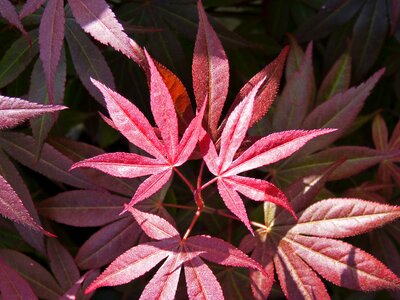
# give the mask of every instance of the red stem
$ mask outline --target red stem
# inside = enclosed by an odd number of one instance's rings
[[[185,183],[188,186],[192,193],[196,192],[195,191],[194,187],[193,186],[189,181],[178,169],[174,167],[173,170],[174,168],[174,170]]]

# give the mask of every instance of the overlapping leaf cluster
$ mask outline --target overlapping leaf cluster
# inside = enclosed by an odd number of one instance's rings
[[[375,48],[367,65],[360,63],[367,58],[365,48],[357,59],[353,59],[363,36],[359,32],[366,15],[383,13],[392,4],[391,34],[395,34],[398,19],[396,1],[380,4],[376,1],[333,1],[300,29],[299,38],[305,40],[324,37],[313,34],[314,27],[328,26],[323,34],[329,34],[337,12],[347,12],[343,24],[356,15],[350,54],[343,54],[316,85],[312,43],[303,51],[294,36],[289,35],[290,47],[284,47],[276,58],[244,84],[234,99],[230,100],[230,65],[222,43],[258,48],[208,18],[201,2],[183,0],[179,5],[158,0],[120,5],[120,16],[147,28],[122,23],[151,38],[138,38],[147,48],[142,48],[126,34],[108,4],[102,0],[29,0],[18,10],[7,0],[0,2],[0,14],[23,34],[6,52],[0,63],[0,88],[30,73],[29,101],[14,97],[0,97],[0,214],[15,223],[18,235],[9,221],[0,218],[0,232],[7,237],[0,241],[0,298],[89,299],[102,288],[127,284],[120,291],[126,296],[147,299],[201,298],[220,299],[250,298],[265,299],[276,293],[290,299],[330,299],[334,285],[364,292],[387,289],[397,298],[400,279],[398,227],[399,207],[395,206],[399,191],[399,122],[394,128],[390,139],[388,126],[381,115],[374,114],[371,145],[346,145],[344,137],[372,118],[358,118],[367,98],[385,72],[382,68],[358,86],[350,87],[351,80],[358,82],[372,66],[380,47]],[[120,84],[114,84],[115,64],[112,73],[101,50],[83,33],[82,29],[96,40],[122,53],[139,67],[131,80],[140,94],[148,85],[149,96],[131,100],[119,93]],[[79,79],[91,96],[106,108],[109,116],[100,113],[101,118],[77,111],[85,100],[77,105],[69,101],[78,119],[68,131],[62,128],[65,123],[63,98],[69,96],[72,63]],[[182,74],[181,57],[171,57],[170,49],[183,50],[175,35],[163,30],[169,26],[194,41],[191,90],[187,78],[180,79],[153,56]],[[96,133],[99,128],[119,142],[108,153],[89,142],[76,141],[76,133],[83,129],[92,139],[114,144]],[[390,25],[375,19],[369,28],[381,29],[383,38]],[[334,189],[330,182],[339,183],[354,177],[352,187]],[[366,233],[369,238],[360,242],[338,240]],[[358,174],[375,166],[377,171],[365,181]],[[29,118],[33,137],[21,125]],[[95,228],[80,235],[72,227]],[[285,73],[285,85],[277,98],[282,73]],[[48,137],[51,130],[58,130],[63,137]],[[138,280],[147,275],[144,291]],[[137,20],[138,16],[151,16],[151,21]],[[45,268],[32,258],[47,262]],[[268,7],[282,5],[270,0]],[[165,39],[171,41],[171,49],[164,45]],[[129,145],[119,139],[119,133],[125,137]],[[62,48],[65,36],[69,49]],[[39,51],[39,58],[33,66],[32,61]],[[103,121],[93,128],[94,119]],[[365,246],[376,258],[361,249]],[[180,280],[182,268],[185,281]]]

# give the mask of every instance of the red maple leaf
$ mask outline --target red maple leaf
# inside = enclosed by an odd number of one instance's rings
[[[99,82],[92,80],[104,96],[113,125],[133,144],[150,154],[153,158],[132,153],[114,153],[100,155],[74,164],[71,169],[79,167],[88,167],[95,168],[114,176],[132,178],[150,175],[137,189],[129,205],[129,207],[151,196],[159,190],[168,182],[176,168],[186,162],[195,148],[202,128],[201,124],[204,112],[204,106],[193,119],[188,126],[178,143],[178,120],[172,97],[161,75],[152,59],[146,52],[146,56],[148,60],[150,75],[150,102],[153,115],[161,137],[161,142],[155,130],[143,114],[137,107],[122,96],[108,88]]]
[[[155,215],[143,212],[133,208],[127,208],[147,235],[158,241],[141,244],[130,249],[113,261],[107,269],[97,278],[92,282],[85,292],[89,293],[102,286],[113,286],[127,283],[143,275],[162,261],[165,260],[158,271],[144,289],[140,299],[174,299],[182,266],[184,269],[189,299],[224,299],[222,289],[215,276],[203,260],[204,259],[220,265],[251,268],[264,272],[258,263],[230,244],[220,239],[203,235],[191,236],[187,238],[181,238],[178,231],[167,221]]]
[[[261,263],[268,276],[256,271],[251,271],[252,290],[256,299],[266,299],[271,291],[274,278],[274,269],[277,274],[281,288],[288,299],[331,299],[323,283],[318,275],[335,284],[344,287],[364,291],[372,291],[382,289],[393,289],[399,287],[400,279],[384,265],[370,254],[346,242],[336,240],[364,233],[394,220],[400,216],[400,208],[353,198],[333,198],[319,201],[312,205],[308,206],[324,185],[329,176],[338,164],[335,164],[318,175],[300,179],[287,188],[286,193],[291,200],[291,204],[299,217],[297,221],[289,218],[286,212],[269,203],[265,204],[264,211],[265,227],[258,229],[255,237],[248,235],[243,239],[240,247],[245,253],[252,252],[251,257]]]

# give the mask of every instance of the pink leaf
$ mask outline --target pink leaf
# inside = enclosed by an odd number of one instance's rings
[[[115,49],[121,52],[128,57],[132,59],[142,67],[146,66],[143,50],[133,41],[126,35],[121,24],[117,21],[113,12],[104,0],[68,0],[69,5],[76,20],[87,33],[88,33],[101,43],[112,46]]]
[[[261,270],[259,271],[264,272],[261,266],[255,261],[249,257],[240,250],[228,243],[218,238],[202,235],[203,236],[196,235],[198,236],[192,236],[187,239],[186,244],[192,251],[200,251],[199,255],[205,259],[212,262],[222,265],[226,266],[243,267],[247,268]]]
[[[164,82],[162,77],[149,54],[145,49],[145,53],[149,67],[150,75],[150,103],[153,116],[162,136],[169,160],[172,161],[175,157],[178,144],[178,120],[173,101],[166,85]]]
[[[154,194],[158,191],[168,182],[171,177],[173,173],[172,169],[167,169],[157,174],[153,175],[148,178],[139,186],[134,195],[132,199],[128,205],[128,207],[130,207],[148,198]],[[125,210],[127,210],[126,207]]]
[[[32,218],[27,210],[24,206],[21,200],[14,190],[0,174],[0,211],[1,215],[12,220],[12,221],[28,226],[33,229],[39,231],[43,231],[43,228]]]
[[[64,0],[49,0],[46,7],[41,20],[39,30],[40,58],[42,62],[47,84],[49,99],[50,103],[54,103],[54,79],[56,71],[60,59],[62,44],[63,46],[64,32],[64,25],[65,21],[64,12]]]
[[[111,262],[116,258],[135,245],[136,245],[141,234],[140,228],[136,222],[129,216],[120,219],[100,229],[87,239],[79,249],[77,254],[75,260],[80,269],[92,269],[99,268]]]
[[[16,11],[15,8],[9,0],[0,0],[0,15],[17,28],[26,36],[28,36],[27,35],[26,31],[25,31]]]
[[[189,299],[222,299],[224,298],[222,290],[220,285],[217,280],[215,276],[207,265],[198,257],[194,256],[189,260],[184,263],[185,276],[187,288]],[[187,255],[191,255],[189,252]]]
[[[0,166],[1,172],[8,184],[14,189],[21,200],[22,204],[27,210],[29,214],[36,223],[40,226],[41,224],[37,211],[33,202],[29,191],[17,169],[7,156],[0,150]],[[41,253],[45,255],[45,251],[43,231],[33,231],[30,227],[24,226],[26,225],[16,223],[15,225],[19,233],[23,238],[27,242]],[[23,211],[17,210],[21,213]]]
[[[227,208],[241,220],[253,235],[253,231],[250,224],[243,201],[239,195],[235,190],[236,186],[228,181],[224,177],[217,180],[218,190]]]
[[[12,98],[0,96],[0,130],[3,129],[14,127],[28,119],[36,117],[44,113],[60,111],[67,108],[63,106],[42,105],[17,98]]]
[[[274,281],[274,269],[273,258],[277,250],[275,246],[274,246],[269,239],[262,243],[258,242],[252,236],[253,241],[257,243],[257,246],[254,250],[251,257],[252,258],[261,264],[264,270],[264,274],[257,270],[250,270],[251,289],[255,299],[259,300],[268,298],[272,288]],[[258,238],[263,238],[261,234]]]
[[[260,81],[263,82],[259,89],[255,98],[253,111],[249,126],[249,128],[263,117],[267,113],[277,94],[279,87],[284,65],[289,49],[289,47],[284,47],[281,51],[278,57],[255,75],[243,86],[234,101],[228,114],[243,100]]]
[[[322,130],[312,130],[308,131],[296,130],[280,132],[271,134],[259,140],[249,148],[236,159],[225,173],[227,175],[239,173],[266,165],[271,164],[289,156],[303,146],[310,140],[318,136],[326,134],[334,131],[334,129],[324,129]]]
[[[105,86],[101,83],[93,79],[92,80],[93,84],[101,91],[107,104],[107,108],[114,123],[122,134],[133,144],[159,159],[165,160],[165,149],[154,132],[153,128],[140,110],[128,100]]]
[[[240,146],[244,139],[247,131],[252,114],[255,96],[262,82],[261,80],[251,91],[244,99],[233,111],[229,116],[223,131],[221,135],[221,144],[219,156],[220,159],[219,164],[219,169],[218,171],[221,175],[231,164],[233,159],[236,152]]]
[[[3,299],[24,299],[33,300],[38,299],[30,286],[19,274],[6,264],[0,259],[0,293]]]
[[[285,242],[281,242],[282,246],[274,260],[280,284],[285,295],[289,299],[331,299],[322,281],[310,267],[300,258],[296,255],[291,255],[295,251]]]
[[[215,175],[219,174],[218,173],[218,167],[220,164],[218,155],[214,144],[211,139],[211,138],[207,132],[203,130],[200,134],[200,140],[199,145],[202,157],[211,173]]]
[[[167,221],[159,216],[141,211],[132,207],[128,209],[131,214],[142,229],[150,238],[158,240],[162,240],[170,238],[175,238],[179,237],[179,233],[176,228]]]
[[[203,102],[208,100],[208,104],[206,116],[207,126],[213,139],[216,138],[218,124],[227,94],[229,83],[229,67],[227,58],[220,41],[208,21],[207,16],[200,0],[198,4],[199,23],[194,52],[192,70],[194,92],[198,109],[202,106]]]
[[[266,201],[271,202],[280,206],[288,210],[296,219],[296,216],[290,205],[288,200],[281,190],[272,184],[266,181],[258,179],[246,177],[238,176],[232,176],[228,177],[223,177],[224,182],[229,182],[230,185],[237,191],[249,198],[256,201]]]
[[[336,240],[317,237],[309,237],[298,235],[290,238],[290,244],[299,256],[316,271],[323,277],[337,285],[348,288],[365,291],[372,291],[382,289],[394,289],[400,285],[400,279],[381,263],[372,256],[358,248],[344,242]]]
[[[174,159],[174,166],[179,166],[186,162],[189,158],[196,146],[200,135],[203,130],[202,126],[202,122],[205,110],[206,104],[204,102],[203,106],[196,116],[190,123],[186,129],[179,143],[177,153]]]
[[[95,279],[85,291],[85,293],[89,293],[102,286],[115,286],[130,282],[132,280],[139,277],[147,272],[155,266],[162,260],[169,255],[169,251],[178,246],[177,242],[171,244],[171,241],[166,240],[143,244],[132,248],[124,253],[111,263],[99,277]]]
[[[47,251],[50,265],[52,272],[55,276],[61,287],[65,290],[67,290],[73,286],[80,276],[78,268],[69,252],[64,248],[58,240],[54,239],[47,239]]]
[[[134,178],[152,174],[158,174],[170,168],[164,161],[159,160],[131,153],[118,152],[116,153],[110,153],[99,155],[76,163],[70,168],[73,169],[83,167],[94,168],[113,176],[119,177]]]
[[[122,197],[111,194],[105,192],[85,190],[76,190],[60,193],[57,195],[42,201],[37,205],[39,214],[57,222],[73,226],[84,227],[88,227],[101,226],[116,220],[120,218],[119,214],[122,209],[124,204],[128,202],[129,198]]]
[[[27,0],[23,7],[22,8],[19,13],[19,18],[22,19],[27,16],[36,11],[45,1],[46,0]]]
[[[175,255],[167,258],[167,259],[154,276],[147,285],[141,295],[140,300],[148,300],[157,299],[174,300],[178,284],[181,268],[182,261],[181,257],[184,256],[182,253],[178,253]]]
[[[335,198],[320,201],[309,207],[304,211],[298,221],[298,224],[290,230],[290,233],[310,235],[334,238],[342,238],[360,234],[381,226],[392,221],[400,216],[400,207],[398,207],[370,202],[358,199]]]

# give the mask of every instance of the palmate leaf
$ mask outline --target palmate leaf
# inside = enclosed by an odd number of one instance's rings
[[[155,215],[142,212],[133,208],[128,209],[147,235],[159,241],[145,243],[130,249],[115,260],[87,289],[87,293],[103,286],[114,286],[129,282],[143,275],[164,259],[166,260],[144,289],[140,299],[153,299],[157,298],[168,299],[174,299],[182,265],[185,269],[185,274],[189,299],[205,298],[209,296],[223,298],[222,290],[215,276],[207,265],[203,262],[202,258],[218,264],[229,266],[252,268],[260,270],[260,266],[238,249],[222,240],[207,236],[192,236],[185,239],[181,239],[177,230],[165,220]]]
[[[183,135],[182,139],[178,143],[178,120],[172,97],[163,79],[151,57],[146,53],[150,75],[150,102],[154,118],[161,134],[162,141],[159,140],[153,128],[149,122],[136,106],[120,95],[94,80],[93,82],[103,94],[114,126],[133,144],[155,157],[154,158],[128,153],[121,153],[105,154],[73,164],[72,169],[79,167],[92,167],[115,176],[133,178],[148,175],[152,175],[139,186],[130,203],[131,206],[151,196],[163,187],[169,180],[173,173],[173,168],[182,165],[190,156],[196,146],[201,129],[201,124],[203,117],[205,105],[192,120]]]
[[[360,249],[336,239],[343,238],[363,233],[379,227],[400,217],[400,208],[353,198],[335,198],[319,201],[300,212],[313,198],[334,169],[339,166],[335,165],[326,170],[323,175],[310,187],[305,179],[301,190],[300,183],[288,193],[296,202],[301,201],[305,204],[298,203],[294,206],[296,211],[300,216],[298,220],[288,219],[286,213],[282,214],[278,210],[270,217],[266,218],[266,229],[258,229],[256,238],[248,236],[242,242],[241,248],[251,252],[253,258],[261,263],[270,274],[276,269],[281,287],[285,295],[289,299],[303,298],[308,299],[317,298],[330,299],[323,283],[317,274],[337,285],[363,291],[370,291],[382,289],[393,289],[399,286],[400,279],[378,260]],[[268,297],[272,284],[273,277],[266,277],[257,271],[252,271],[251,277],[256,286],[251,288],[256,299],[264,299]]]
[[[284,194],[277,188],[273,185],[265,181],[257,179],[237,176],[237,174],[275,162],[287,157],[296,151],[308,141],[315,137],[334,131],[331,129],[308,131],[289,131],[272,134],[259,140],[234,160],[235,155],[245,137],[251,119],[255,96],[264,80],[260,80],[246,97],[233,111],[227,120],[221,135],[221,147],[218,155],[210,136],[205,133],[200,143],[200,149],[209,170],[218,178],[217,183],[219,192],[223,200],[227,206],[247,227],[252,232],[248,218],[243,204],[238,192],[255,201],[270,201],[287,209],[294,215]]]

